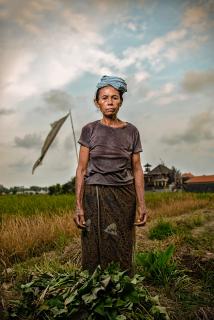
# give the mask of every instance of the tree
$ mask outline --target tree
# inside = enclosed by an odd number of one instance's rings
[[[59,183],[55,185],[53,185],[48,188],[49,192],[50,195],[57,194],[61,194],[62,192],[62,188],[60,184]]]
[[[62,185],[62,193],[75,193],[75,177],[73,178],[69,181],[66,183]]]
[[[179,188],[181,185],[181,173],[179,169],[176,169],[173,165],[171,169],[170,179],[169,183],[174,183],[177,188]]]

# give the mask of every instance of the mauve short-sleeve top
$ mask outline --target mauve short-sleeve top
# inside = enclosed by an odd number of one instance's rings
[[[142,150],[139,132],[135,126],[130,123],[126,123],[126,126],[116,128],[105,125],[100,122],[100,120],[98,120],[85,125],[82,129],[80,138],[78,142],[89,149],[89,161],[85,178],[85,183],[88,184],[111,185],[125,185],[133,183],[133,177],[131,159],[133,153],[141,152]]]

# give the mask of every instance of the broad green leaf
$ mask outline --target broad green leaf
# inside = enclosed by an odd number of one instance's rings
[[[127,318],[127,317],[123,315],[119,315],[114,319],[117,320],[126,320]]]

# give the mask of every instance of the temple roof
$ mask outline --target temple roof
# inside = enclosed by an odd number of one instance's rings
[[[173,171],[171,170],[164,165],[161,164],[157,166],[148,173],[150,174],[154,174],[154,175],[158,174],[156,175],[161,174],[169,174]]]

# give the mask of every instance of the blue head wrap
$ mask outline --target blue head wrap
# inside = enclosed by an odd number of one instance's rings
[[[98,89],[105,87],[110,85],[111,86],[120,91],[124,93],[125,92],[127,92],[127,86],[126,82],[122,78],[115,76],[108,76],[104,75],[98,83],[97,86]]]

